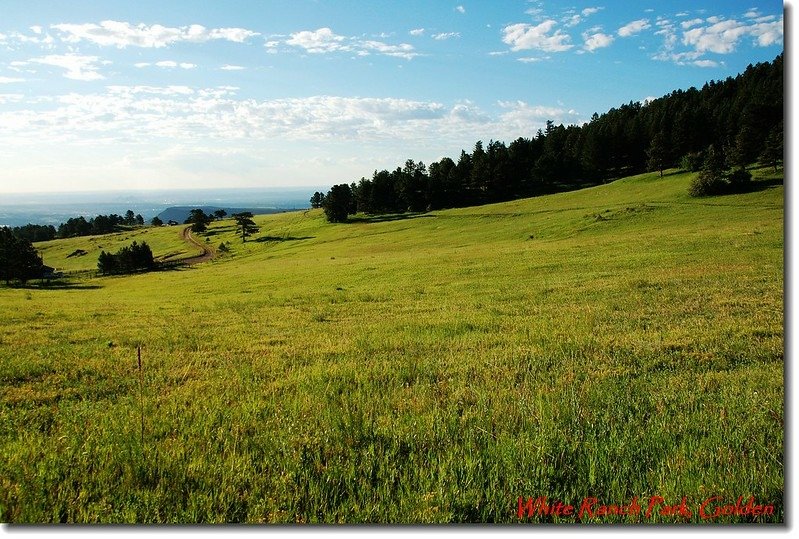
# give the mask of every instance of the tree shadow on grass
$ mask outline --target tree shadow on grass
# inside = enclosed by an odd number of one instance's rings
[[[428,213],[415,212],[410,212],[408,213],[375,215],[353,216],[349,217],[347,222],[355,224],[358,223],[374,223],[395,221],[422,218],[433,218],[437,217]]]
[[[7,285],[8,288],[26,290],[94,290],[103,288],[102,285],[79,283],[61,280],[54,281],[34,282],[29,282],[25,284],[18,283],[14,283]]]
[[[762,191],[776,187],[784,184],[784,178],[778,177],[769,177],[761,179],[753,179],[751,182],[743,192],[757,192]]]
[[[232,231],[236,228],[232,226],[227,226],[216,228],[212,230],[208,230],[204,231],[201,235],[203,237],[211,237],[219,235],[223,233],[227,233]]]
[[[720,198],[732,195],[737,195],[749,193],[759,192],[775,188],[784,184],[784,178],[766,177],[768,178],[753,179],[745,185],[735,186],[730,185],[725,187],[725,191],[705,198],[712,198],[716,197]]]
[[[157,263],[155,267],[149,270],[148,272],[173,272],[182,271],[190,269],[192,265],[197,265],[195,264],[191,264],[183,260],[178,260],[174,261],[162,262]],[[137,273],[145,273],[143,272],[134,272]],[[128,275],[135,274],[133,273],[129,273]]]
[[[253,241],[260,243],[267,242],[275,242],[298,241],[303,240],[314,239],[314,236],[304,236],[300,237],[286,236],[263,236],[258,238]]]

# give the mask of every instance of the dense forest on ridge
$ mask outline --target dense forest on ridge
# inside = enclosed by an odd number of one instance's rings
[[[582,125],[556,125],[551,121],[532,138],[519,138],[508,144],[492,140],[486,146],[479,140],[470,154],[463,150],[457,160],[447,157],[427,165],[410,159],[394,170],[375,171],[371,179],[363,178],[357,183],[336,185],[325,195],[316,192],[311,200],[313,207],[324,206],[331,221],[345,221],[347,215],[360,212],[374,214],[432,210],[499,202],[593,185],[615,178],[687,163],[696,170],[701,166],[704,152],[711,147],[731,165],[759,160],[772,164],[781,159],[783,130],[783,53],[771,61],[750,66],[740,75],[721,81],[710,81],[700,89],[676,90],[665,96],[644,103],[631,102],[601,114],[594,113],[590,121]]]

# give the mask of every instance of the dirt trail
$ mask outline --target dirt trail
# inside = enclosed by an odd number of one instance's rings
[[[183,230],[181,234],[183,240],[199,248],[203,251],[202,254],[179,261],[185,264],[196,264],[206,262],[212,260],[215,256],[215,251],[210,246],[202,244],[191,235],[191,227],[187,226]]]

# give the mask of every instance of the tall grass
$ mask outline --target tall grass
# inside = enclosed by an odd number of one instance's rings
[[[772,516],[726,516],[710,522],[779,522],[784,519],[783,190],[760,171],[752,193],[697,200],[687,197],[688,175],[643,175],[588,190],[488,206],[436,212],[402,220],[329,225],[318,210],[257,218],[264,241],[241,242],[227,221],[210,228],[212,242],[230,241],[231,252],[212,262],[179,271],[85,280],[82,288],[0,289],[0,520],[12,522],[517,522],[518,497],[541,497],[576,504],[589,495],[613,505],[660,496],[676,505],[684,496],[692,509],[711,496],[752,497],[777,509]],[[595,522],[705,522],[695,513],[689,518],[656,514],[596,518]],[[64,240],[46,264],[58,266],[57,252],[72,252],[74,240]],[[572,518],[536,516],[522,522],[576,521]],[[137,346],[143,345],[143,367],[136,361]]]

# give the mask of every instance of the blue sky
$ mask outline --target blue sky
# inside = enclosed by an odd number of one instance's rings
[[[587,122],[593,113],[740,73],[750,63],[771,60],[783,50],[783,3],[770,1],[473,1],[224,1],[104,1],[38,2],[2,0],[0,16],[0,193],[16,192],[225,187],[320,186],[355,181],[377,169],[394,168],[409,158],[429,162],[473,148],[474,142],[532,137],[549,120],[564,124]]]

